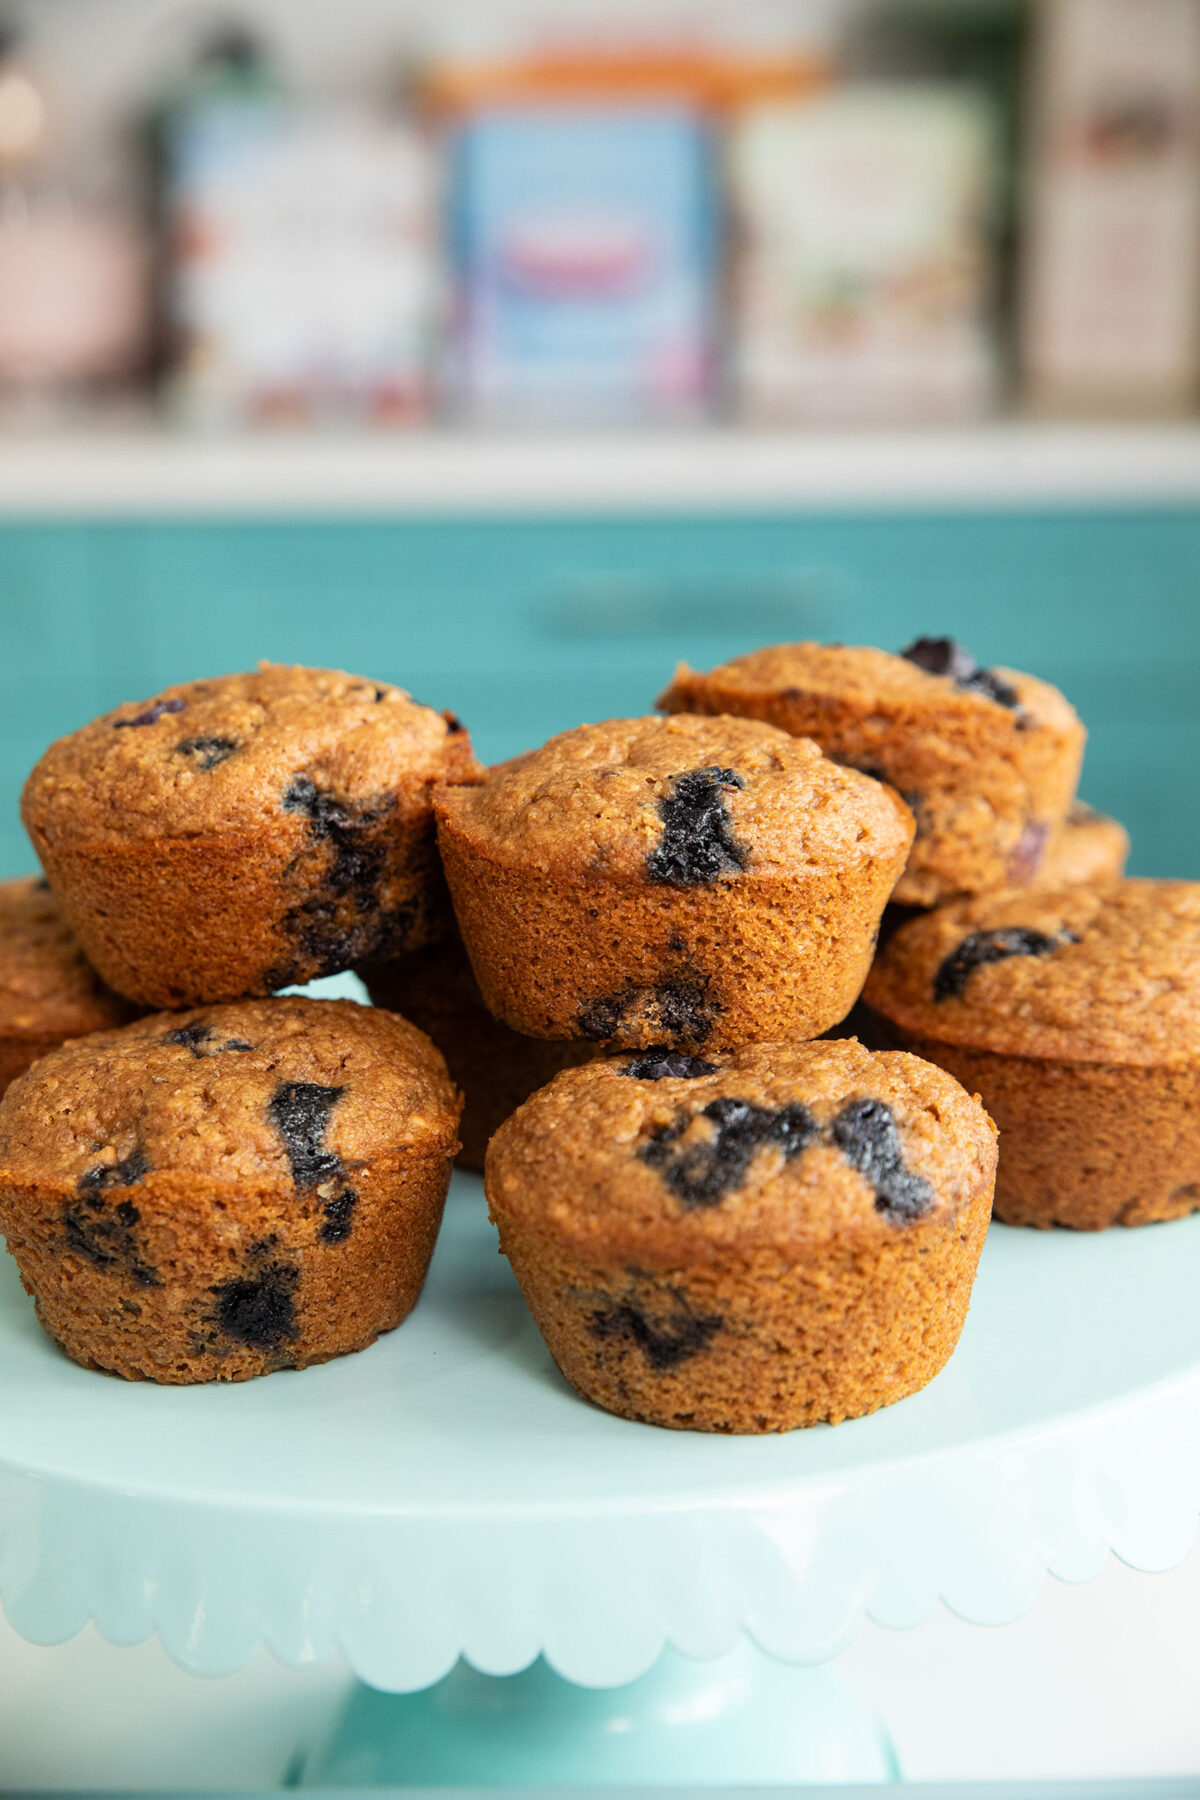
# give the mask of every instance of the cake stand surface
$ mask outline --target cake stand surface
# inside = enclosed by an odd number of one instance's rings
[[[370,1688],[408,1693],[443,1679],[461,1659],[482,1675],[510,1676],[533,1665],[591,1689],[635,1682],[669,1646],[685,1660],[736,1659],[750,1645],[785,1663],[820,1663],[842,1650],[864,1613],[888,1627],[915,1627],[939,1599],[972,1622],[1005,1623],[1030,1607],[1047,1572],[1075,1582],[1096,1574],[1110,1551],[1142,1570],[1177,1564],[1194,1541],[1200,1495],[1200,1219],[1091,1235],[991,1229],[962,1342],[947,1368],[924,1392],[862,1420],[758,1439],[669,1432],[613,1418],[577,1398],[556,1372],[498,1250],[476,1178],[456,1175],[426,1292],[406,1324],[362,1354],[238,1385],[167,1389],[111,1379],[72,1365],[41,1332],[10,1258],[0,1258],[0,1596],[14,1629],[40,1644],[64,1641],[92,1620],[110,1642],[132,1645],[156,1631],[184,1669],[211,1676],[238,1670],[265,1645],[290,1666],[344,1654]]]

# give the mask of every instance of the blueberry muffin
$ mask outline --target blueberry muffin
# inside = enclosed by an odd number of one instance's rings
[[[259,994],[346,968],[367,955],[396,953],[435,940],[445,916],[431,807],[432,784],[478,778],[467,735],[454,718],[416,704],[403,690],[336,672],[264,665],[258,671],[171,687],[152,701],[127,704],[49,747],[24,786],[22,816],[61,908],[91,960],[110,987],[142,1004],[169,1008]]]
[[[452,933],[440,944],[393,961],[366,964],[358,969],[374,1004],[401,1014],[426,1034],[443,1054],[452,1080],[464,1097],[458,1165],[482,1173],[488,1141],[505,1118],[560,1070],[600,1055],[599,1047],[584,1040],[547,1040],[521,1036],[488,1013],[461,941]]]
[[[1200,1206],[1200,883],[1128,880],[1096,890],[1071,886],[1009,891],[942,908],[902,926],[880,951],[864,996],[890,1040],[944,1067],[981,1098],[1001,1130],[995,1215],[1009,1224],[1094,1229],[1176,1218]]]
[[[700,1058],[677,1052],[610,1058],[561,1073],[502,1125],[489,1148],[485,1186],[502,1245],[558,1368],[581,1394],[623,1417],[680,1429],[756,1434],[855,1417],[913,1393],[939,1372],[958,1342],[988,1221],[996,1157],[995,1129],[980,1105],[943,1072],[906,1054],[875,1054],[849,1040],[804,1044],[759,1044]]]
[[[389,1013],[355,1005],[287,997],[148,1016],[120,1030],[63,1044],[12,1084],[0,1105],[0,1224],[44,1328],[77,1363],[123,1376],[169,1384],[242,1379],[279,1369],[298,1368],[364,1347],[405,1318],[419,1295],[433,1249],[455,1151],[460,1103],[438,1052],[416,1028]]]
[[[102,984],[62,917],[45,882],[33,877],[0,883],[0,1093],[31,1064],[66,1039],[117,1027],[135,1018],[138,1009]]]
[[[460,928],[487,1008],[526,1036],[583,1039],[615,1046],[697,1049],[767,1038],[812,1038],[845,1015],[864,981],[880,916],[912,841],[912,815],[889,789],[824,757],[815,745],[751,720],[684,718],[620,720],[576,728],[498,770],[481,787],[438,790],[439,843]]]
[[[1073,710],[1058,690],[1026,674],[978,667],[969,653],[949,639],[921,639],[897,656],[872,648],[804,643],[761,649],[702,675],[682,665],[658,704],[671,713],[732,714],[758,719],[817,742],[830,758],[888,781],[915,811],[916,841],[894,896],[898,902],[927,906],[951,896],[1036,880],[1047,845],[1065,818],[1077,784],[1086,733]]]
[[[1099,812],[1082,802],[1074,801],[1063,824],[1051,836],[1036,878],[1041,885],[1098,885],[1123,877],[1130,847],[1128,833],[1118,821]]]

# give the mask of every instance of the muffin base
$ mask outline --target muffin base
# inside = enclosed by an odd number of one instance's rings
[[[434,1247],[449,1180],[450,1157],[441,1147],[353,1171],[356,1199],[345,1238],[322,1242],[325,1202],[319,1190],[299,1195],[293,1189],[248,1190],[159,1170],[134,1186],[107,1189],[87,1197],[53,1185],[10,1186],[2,1199],[6,1239],[44,1328],[73,1360],[91,1369],[167,1385],[241,1380],[280,1369],[305,1367],[364,1347],[402,1321],[418,1299]]]
[[[891,1242],[866,1248],[820,1245],[803,1263],[770,1253],[683,1270],[648,1270],[591,1264],[549,1233],[498,1219],[501,1244],[558,1369],[580,1394],[613,1414],[665,1428],[733,1434],[762,1434],[859,1417],[916,1392],[944,1367],[960,1336],[989,1219],[990,1183],[955,1216],[916,1228],[900,1226]]]
[[[536,870],[514,870],[476,850],[443,822],[439,840],[457,915],[485,1004],[491,1012],[524,1037],[584,1039],[615,1048],[676,1047],[689,1050],[729,1047],[748,1042],[814,1038],[844,1017],[861,991],[871,960],[879,920],[896,876],[899,858],[867,860],[855,871],[819,870],[809,880],[747,876],[700,887],[622,885],[584,876],[571,880]]]
[[[258,996],[347,968],[362,957],[422,947],[440,936],[448,910],[428,804],[398,806],[367,826],[346,829],[344,846],[333,846],[293,818],[259,830],[204,838],[159,838],[134,845],[94,846],[57,853],[35,835],[35,844],[57,901],[91,962],[111,989],[149,1008],[172,1008]]]
[[[886,1020],[879,1023],[888,1040],[944,1068],[981,1099],[1001,1130],[994,1216],[1008,1225],[1099,1230],[1116,1224],[1133,1226],[1181,1218],[1200,1208],[1200,1066],[1165,1067],[1053,1061],[1002,1055],[906,1034]]]

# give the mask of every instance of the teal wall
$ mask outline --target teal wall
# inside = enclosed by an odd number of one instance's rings
[[[702,667],[764,642],[805,635],[898,647],[919,633],[956,634],[982,659],[1032,670],[1063,687],[1092,731],[1082,792],[1131,826],[1136,872],[1200,877],[1200,509],[1142,507],[1110,510],[677,518],[41,522],[0,528],[0,874],[31,866],[15,811],[22,777],[47,742],[121,700],[148,697],[166,683],[247,666],[260,657],[339,666],[400,682],[425,700],[460,712],[487,760],[510,754],[581,720],[648,711],[679,657]]]

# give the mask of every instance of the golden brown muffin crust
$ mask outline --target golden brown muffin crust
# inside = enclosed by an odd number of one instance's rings
[[[459,1102],[439,1054],[424,1035],[399,1016],[347,1002],[290,997],[146,1016],[117,1032],[64,1044],[12,1085],[0,1109],[0,1183],[128,1184],[131,1169],[140,1183],[162,1172],[291,1189],[297,1165],[319,1176],[321,1156],[339,1161],[343,1169],[454,1137]]]
[[[871,647],[804,642],[760,648],[704,674],[681,664],[658,704],[675,713],[686,709],[711,712],[723,692],[761,701],[797,701],[804,695],[835,710],[848,701],[869,712],[879,709],[890,718],[909,718],[916,724],[926,719],[931,706],[948,717],[959,716],[976,726],[986,718],[995,728],[1018,729],[1018,714],[977,691],[965,690],[949,675],[931,673],[902,656]],[[990,671],[1014,690],[1027,730],[1030,723],[1068,730],[1079,726],[1076,713],[1058,690],[1032,676],[999,667]]]
[[[901,902],[929,906],[960,892],[980,892],[1036,878],[1049,836],[1065,817],[1077,783],[1086,733],[1065,697],[1048,684],[1005,668],[979,670],[966,652],[949,640],[922,640],[912,652],[928,651],[970,675],[933,672],[906,657],[866,647],[804,643],[764,648],[704,674],[682,666],[658,703],[672,713],[732,713],[769,722],[795,735],[812,737],[829,757],[891,782],[916,812],[917,838],[894,895]]]
[[[608,721],[579,727],[549,740],[543,747],[492,771],[484,787],[439,792],[438,810],[497,856],[526,859],[532,868],[560,867],[565,861],[578,877],[634,882],[656,879],[653,862],[665,836],[662,807],[677,793],[681,776],[711,773],[742,861],[739,867],[753,874],[787,873],[818,859],[855,861],[880,842],[900,845],[911,828],[906,808],[882,785],[830,762],[813,743],[746,719],[681,717]]]
[[[1094,885],[1120,879],[1123,875],[1130,848],[1129,835],[1122,824],[1077,800],[1072,806],[1064,823],[1052,834],[1036,878],[1039,885]]]
[[[918,1216],[950,1220],[995,1158],[995,1129],[980,1106],[941,1070],[904,1053],[871,1053],[851,1039],[794,1045],[750,1045],[694,1061],[695,1076],[646,1079],[630,1074],[654,1059],[628,1053],[565,1071],[523,1105],[498,1131],[488,1152],[486,1185],[494,1211],[519,1227],[540,1225],[584,1256],[656,1268],[724,1261],[762,1248],[800,1255],[836,1240],[845,1251],[868,1250],[904,1229],[904,1214],[879,1200],[876,1187],[838,1140],[834,1121],[859,1102],[882,1102],[892,1116],[903,1170],[928,1190]],[[744,1159],[730,1139],[746,1129],[737,1115],[726,1127],[706,1109],[734,1102],[749,1107],[750,1152]],[[690,1192],[707,1182],[713,1198],[688,1198]],[[794,1110],[798,1104],[810,1115],[810,1127]]]
[[[354,808],[378,803],[404,785],[478,778],[467,735],[453,718],[416,703],[402,689],[336,671],[266,664],[254,671],[168,687],[151,701],[129,702],[50,746],[25,783],[22,814],[37,844],[39,832],[52,850],[139,842],[146,839],[219,836],[275,824],[297,779]]]
[[[137,1009],[104,986],[69,929],[44,881],[33,877],[0,883],[0,1038],[61,1039],[119,1026],[134,1017]]]
[[[1012,890],[941,908],[904,925],[887,941],[871,972],[863,998],[883,1018],[924,1039],[1028,1058],[1138,1065],[1190,1063],[1200,1057],[1200,882],[1128,880],[1095,890],[1070,887]]]

